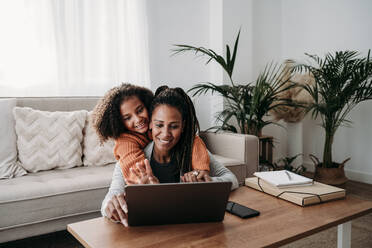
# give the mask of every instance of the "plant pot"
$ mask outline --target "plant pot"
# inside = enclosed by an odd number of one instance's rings
[[[346,183],[348,179],[347,179],[345,175],[344,168],[345,164],[351,159],[349,158],[345,159],[342,163],[338,163],[332,162],[332,167],[326,168],[328,167],[323,167],[323,163],[321,163],[317,157],[311,154],[309,154],[310,159],[312,160],[315,166],[314,182],[315,181],[317,181],[325,184],[336,185],[340,185]]]
[[[327,168],[319,167],[320,164],[316,167],[315,171],[314,180],[325,184],[336,185],[340,185],[346,183],[348,179],[346,178],[343,165],[337,168]]]

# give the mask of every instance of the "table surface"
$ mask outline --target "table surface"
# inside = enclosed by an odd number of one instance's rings
[[[126,228],[122,225],[113,223],[107,219],[102,217],[67,225],[68,231],[86,247],[183,247],[187,246],[204,247],[275,247],[286,244],[326,229],[346,222],[372,212],[372,201],[367,201],[347,196],[346,199],[333,201],[311,206],[302,207],[244,186],[230,193],[230,200],[260,211],[260,216],[243,220],[226,212],[224,222],[168,225],[133,227]]]

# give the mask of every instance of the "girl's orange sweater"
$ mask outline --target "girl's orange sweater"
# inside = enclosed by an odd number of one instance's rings
[[[130,168],[138,162],[144,161],[145,155],[143,150],[151,140],[149,139],[147,135],[131,132],[127,132],[129,133],[124,133],[117,139],[115,141],[114,153],[115,157],[119,162],[123,173],[124,179],[130,178]],[[199,136],[195,136],[193,147],[192,156],[192,168],[195,170],[210,170],[210,165],[209,167],[210,159],[206,147],[204,143]]]

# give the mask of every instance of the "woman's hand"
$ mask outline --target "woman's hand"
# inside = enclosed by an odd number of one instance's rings
[[[106,216],[113,221],[117,222],[121,222],[125,227],[128,227],[128,212],[127,205],[125,199],[125,193],[124,193],[117,195],[113,196],[111,200],[109,200],[105,210]]]
[[[203,170],[193,170],[195,171],[188,172],[181,176],[181,181],[184,182],[207,182],[212,181],[209,175],[209,171]]]
[[[143,162],[140,162],[136,163],[136,167],[129,168],[132,175],[131,178],[126,180],[128,185],[133,184],[158,184],[159,180],[154,176],[149,162],[146,158]]]

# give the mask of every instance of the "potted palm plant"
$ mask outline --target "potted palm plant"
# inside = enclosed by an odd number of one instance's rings
[[[315,85],[301,85],[312,97],[314,101],[307,106],[307,111],[312,113],[314,119],[320,116],[325,133],[325,140],[323,154],[323,161],[321,162],[315,156],[310,155],[315,165],[315,180],[334,185],[341,184],[347,181],[344,171],[344,165],[350,159],[348,158],[341,163],[334,162],[332,156],[332,147],[335,134],[340,125],[352,123],[346,119],[348,114],[358,103],[372,99],[372,63],[369,50],[367,57],[362,57],[355,51],[341,51],[333,53],[327,53],[324,58],[313,55],[306,54],[314,63],[314,65],[304,64],[295,65],[294,71],[305,72],[311,73],[315,80]]]
[[[188,52],[192,52],[196,55],[206,56],[208,59],[206,64],[212,61],[217,62],[226,72],[229,77],[230,84],[218,85],[211,83],[201,83],[192,87],[188,92],[193,92],[193,96],[204,94],[211,92],[212,94],[217,93],[224,97],[225,103],[224,110],[219,113],[216,118],[216,122],[221,124],[210,128],[210,129],[225,130],[260,136],[262,128],[267,125],[275,123],[271,120],[263,118],[272,110],[281,106],[291,104],[285,99],[281,98],[282,92],[294,86],[282,80],[284,72],[283,67],[272,63],[265,67],[264,71],[259,75],[255,83],[241,84],[234,83],[232,76],[234,69],[240,34],[240,30],[235,41],[234,48],[232,53],[229,45],[226,45],[226,54],[225,58],[210,49],[202,47],[196,47],[188,45],[175,45],[176,48],[172,49],[173,55]],[[238,124],[238,129],[230,122],[234,120]]]

